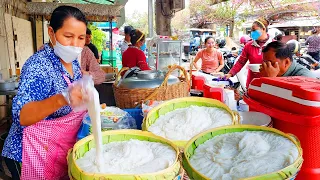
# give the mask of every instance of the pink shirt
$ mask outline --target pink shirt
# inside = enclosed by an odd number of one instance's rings
[[[96,59],[92,51],[86,46],[85,46],[82,51],[81,56],[81,69],[89,72],[90,75],[92,75],[94,83],[95,84],[100,84],[104,82],[105,81],[106,73],[101,69],[99,64]]]
[[[214,49],[212,53],[208,53],[205,48],[197,53],[196,58],[198,58],[202,60],[202,65],[201,70],[207,73],[213,73],[219,66],[219,61],[223,59],[222,54],[222,53],[215,49]]]

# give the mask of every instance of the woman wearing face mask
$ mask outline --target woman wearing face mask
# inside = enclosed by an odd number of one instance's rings
[[[68,149],[72,147],[76,141],[76,136],[85,112],[81,111],[76,112],[72,110],[84,105],[84,101],[89,98],[86,94],[86,84],[82,77],[80,66],[77,60],[85,44],[86,30],[87,23],[84,15],[79,9],[68,6],[60,6],[53,11],[48,29],[48,33],[50,37],[51,43],[45,44],[43,49],[38,51],[27,60],[22,69],[18,92],[14,99],[12,108],[13,122],[2,152],[6,163],[14,179],[64,179],[67,175],[67,164],[66,157]],[[88,79],[89,85],[93,84],[92,80]],[[20,167],[22,161],[22,172]]]
[[[122,58],[122,66],[131,68],[134,67],[138,67],[142,70],[150,70],[150,69],[146,61],[146,57],[144,53],[141,49],[141,47],[143,47],[145,43],[145,34],[138,30],[134,30],[130,32],[131,40],[131,44],[125,52],[123,53]]]
[[[251,37],[253,41],[248,42],[244,47],[241,54],[239,59],[235,65],[232,68],[228,74],[226,74],[226,77],[229,78],[235,75],[244,67],[248,60],[250,64],[262,64],[263,61],[262,52],[263,49],[268,43],[273,41],[273,39],[268,37],[270,36],[267,33],[267,28],[269,23],[266,19],[260,18],[253,23],[252,28]],[[247,80],[246,86],[248,87],[251,81],[255,78],[256,78],[260,77],[260,73],[255,73],[249,70]]]
[[[206,48],[198,52],[194,60],[193,64],[197,70],[200,70],[205,73],[210,74],[217,73],[221,71],[221,70],[224,66],[224,60],[222,56],[222,53],[215,49],[215,41],[213,37],[207,37],[205,40],[205,44]],[[197,66],[197,63],[200,58],[202,60],[202,64],[201,69]]]

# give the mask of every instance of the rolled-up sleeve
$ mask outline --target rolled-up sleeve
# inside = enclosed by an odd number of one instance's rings
[[[44,67],[38,63],[42,63],[38,60],[33,60],[37,62],[35,62],[27,64],[23,67],[22,72],[20,77],[20,81],[19,88],[17,94],[14,98],[12,107],[13,121],[17,121],[20,122],[20,112],[24,105],[30,102],[43,100],[47,98],[48,98],[49,93],[51,88],[51,78],[47,77],[48,75],[44,72],[47,72]]]
[[[233,76],[235,75],[244,67],[248,60],[248,43],[243,49],[239,59],[236,63],[231,69],[229,73],[233,75]]]
[[[81,61],[85,61],[80,63],[84,66],[80,68],[87,71],[88,71],[90,75],[92,75],[94,83],[95,85],[100,84],[104,82],[105,81],[105,77],[106,73],[101,69],[99,64],[95,58],[94,54],[89,50],[91,49],[85,48],[81,58]]]

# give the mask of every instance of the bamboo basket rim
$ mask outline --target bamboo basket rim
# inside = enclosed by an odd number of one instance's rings
[[[149,114],[152,114],[161,108],[166,106],[170,104],[179,102],[184,101],[191,102],[189,101],[208,103],[216,104],[217,103],[227,111],[232,117],[234,119],[236,115],[234,110],[233,112],[228,106],[221,102],[217,100],[209,98],[201,97],[184,97],[182,98],[177,98],[166,101],[165,102],[158,105],[150,110],[147,115],[144,119],[146,119],[150,117],[151,115]],[[237,123],[239,123],[238,121]]]
[[[300,142],[295,135],[289,133],[285,133],[277,129],[268,127],[251,125],[234,125],[232,126],[225,126],[212,129],[208,130],[197,135],[192,138],[186,145],[184,149],[184,152],[186,152],[189,146],[190,146],[199,138],[209,133],[216,131],[227,129],[254,129],[257,131],[265,131],[272,132],[287,138],[292,142],[294,143],[298,150],[299,154],[298,158],[290,165],[278,171],[272,172],[270,173],[252,177],[238,179],[241,180],[256,180],[254,179],[259,178],[262,176],[270,174],[282,174],[282,170],[292,166],[298,165],[297,169],[300,169],[302,165],[303,159],[302,154],[303,156],[303,150],[302,150]],[[189,158],[187,158],[185,153],[183,153],[183,156],[192,170],[203,177],[205,179],[209,180],[211,179],[207,177],[198,171],[194,169],[189,160]],[[293,177],[289,177],[288,179],[292,178]]]
[[[215,104],[219,103],[219,107],[216,108],[222,108],[228,112],[232,117],[232,124],[229,125],[236,125],[240,123],[240,116],[238,112],[234,111],[233,111],[227,106],[221,102],[217,100],[208,98],[200,97],[184,97],[182,98],[177,98],[170,100],[167,101],[158,105],[150,110],[147,115],[143,120],[142,127],[143,130],[146,131],[150,132],[148,129],[146,122],[149,117],[154,113],[161,108],[171,104],[174,103],[182,102],[183,101],[190,102],[195,102]],[[173,140],[167,139],[169,140],[176,144],[179,148],[184,148],[189,140]]]
[[[102,136],[109,135],[120,135],[124,134],[137,135],[141,135],[154,138],[162,141],[166,143],[172,147],[175,151],[176,152],[176,156],[175,160],[173,164],[167,168],[163,170],[151,173],[133,174],[121,174],[93,173],[88,173],[81,169],[75,161],[76,161],[75,156],[75,149],[77,149],[81,146],[85,144],[87,142],[94,139],[92,134],[78,141],[74,146],[74,147],[69,150],[72,155],[72,162],[77,169],[84,174],[88,176],[102,176],[100,175],[106,176],[110,175],[111,176],[122,176],[124,177],[129,176],[133,176],[139,179],[139,176],[150,176],[167,173],[168,172],[178,163],[182,166],[178,160],[178,156],[180,152],[177,146],[172,142],[167,139],[164,138],[153,134],[153,133],[147,131],[135,130],[129,130],[126,129],[122,130],[118,130],[106,131],[102,132]],[[118,142],[120,141],[115,141]]]

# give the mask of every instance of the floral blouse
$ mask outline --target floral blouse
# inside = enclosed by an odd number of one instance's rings
[[[13,122],[7,138],[6,138],[2,153],[2,156],[6,157],[19,162],[22,162],[22,144],[23,126],[20,125],[20,112],[23,106],[28,103],[34,101],[40,101],[62,92],[68,86],[67,83],[63,77],[63,74],[69,78],[71,82],[79,80],[82,76],[78,60],[72,61],[74,77],[72,78],[66,70],[58,58],[54,53],[53,49],[47,44],[45,44],[43,49],[40,50],[33,55],[27,60],[22,69],[18,91],[17,95],[14,98],[12,108]],[[45,120],[50,120],[67,115],[71,112],[71,106],[66,106],[61,108],[52,114],[45,118]]]

